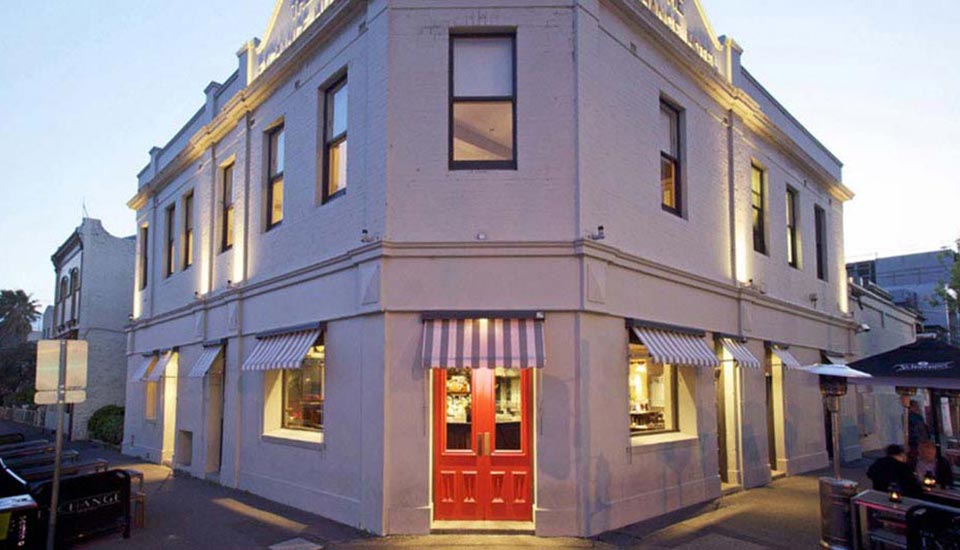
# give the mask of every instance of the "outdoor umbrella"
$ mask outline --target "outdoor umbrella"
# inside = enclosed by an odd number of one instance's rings
[[[874,385],[902,386],[941,389],[960,389],[960,348],[934,339],[922,339],[890,351],[851,362],[849,367],[869,374],[873,377],[868,380],[853,380],[853,383],[864,383]]]

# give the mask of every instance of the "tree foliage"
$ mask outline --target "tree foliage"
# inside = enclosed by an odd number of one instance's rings
[[[28,403],[32,401],[36,364],[36,343],[27,341],[33,324],[40,316],[38,303],[22,290],[0,290],[0,396],[4,404],[13,404]]]

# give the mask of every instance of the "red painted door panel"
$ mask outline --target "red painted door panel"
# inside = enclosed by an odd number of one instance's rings
[[[437,520],[499,520],[528,521],[532,519],[532,374],[529,370],[499,369],[436,369],[434,375],[434,515]]]

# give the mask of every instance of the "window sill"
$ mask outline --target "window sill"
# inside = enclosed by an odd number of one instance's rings
[[[327,196],[321,200],[321,206],[328,204],[333,201],[346,195],[347,191],[346,186],[336,192]]]
[[[300,430],[282,429],[272,430],[261,435],[261,441],[274,444],[285,445],[310,449],[321,449],[324,445],[324,438],[322,432],[315,432]]]
[[[679,432],[673,432],[651,435],[641,435],[631,436],[630,441],[630,446],[631,452],[638,453],[656,452],[673,448],[693,446],[699,444],[699,438],[695,435]]]

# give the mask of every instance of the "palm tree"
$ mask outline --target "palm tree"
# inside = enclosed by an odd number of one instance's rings
[[[4,348],[18,346],[26,341],[32,329],[32,324],[40,318],[39,303],[22,290],[1,290],[0,295],[0,347]]]

